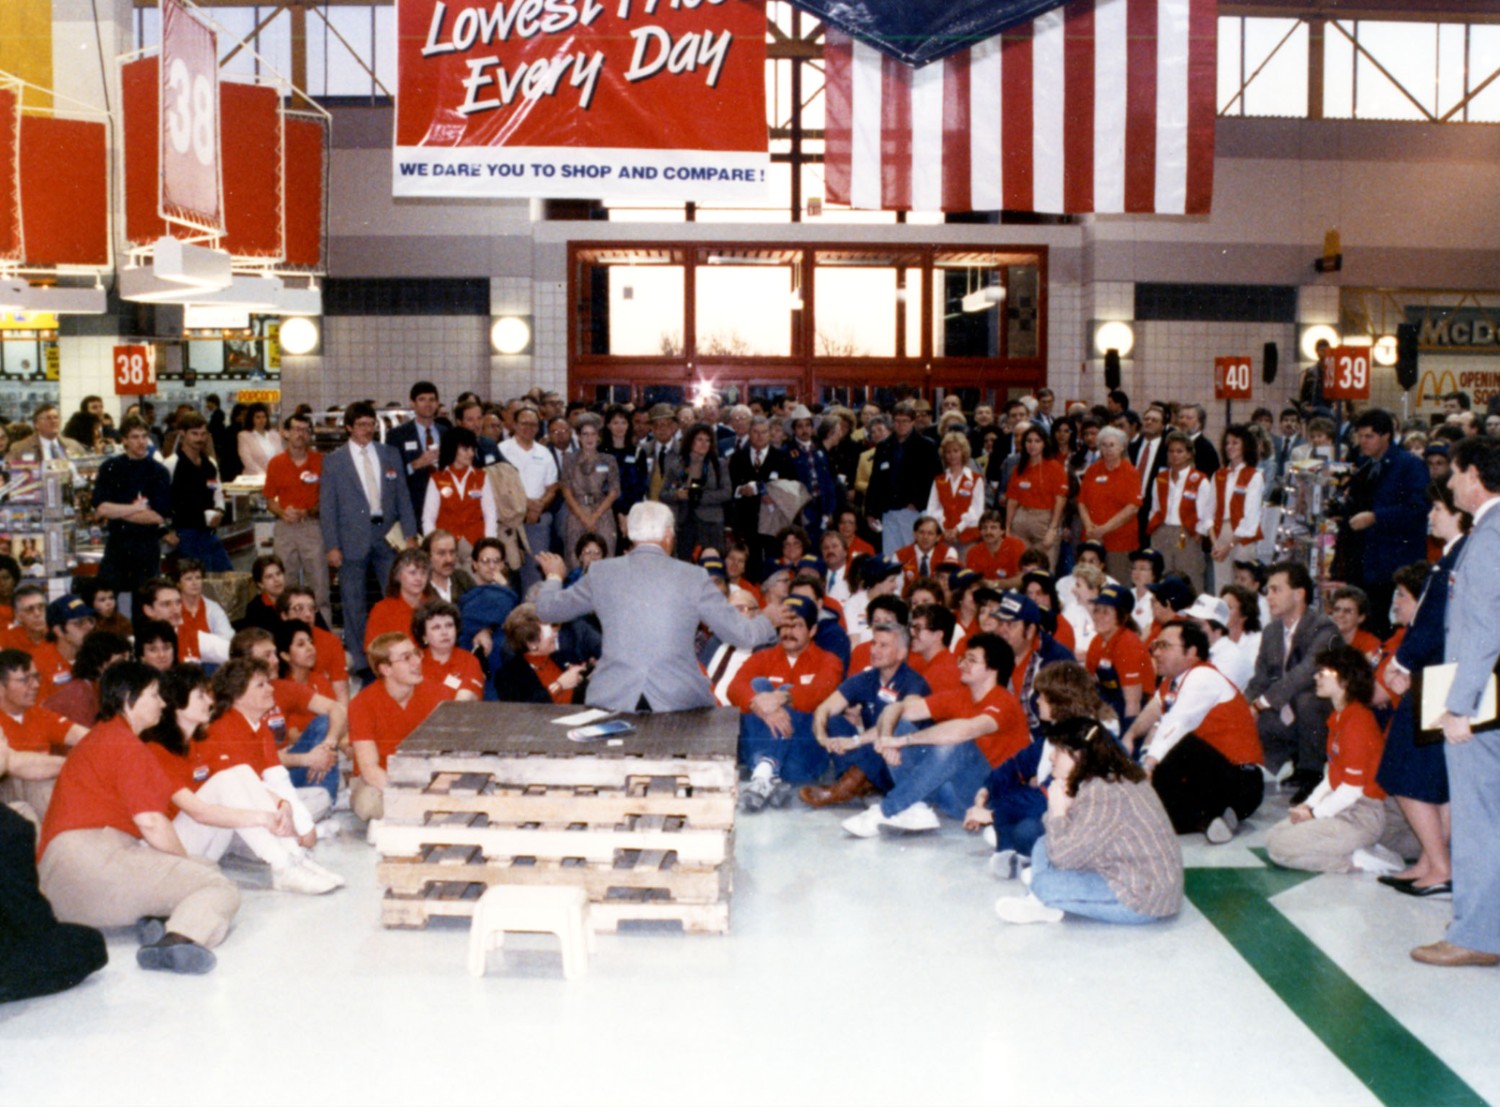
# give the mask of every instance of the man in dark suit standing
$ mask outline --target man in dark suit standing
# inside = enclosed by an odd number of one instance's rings
[[[1178,427],[1191,439],[1194,449],[1194,468],[1203,473],[1205,477],[1211,478],[1220,467],[1220,460],[1218,451],[1203,432],[1206,424],[1206,410],[1201,403],[1188,403],[1180,406],[1178,410]]]
[[[409,501],[419,510],[424,501],[431,474],[437,466],[439,442],[442,432],[449,428],[447,421],[435,418],[440,402],[437,386],[427,381],[418,381],[410,387],[409,396],[415,418],[391,430],[385,444],[397,450],[402,462],[402,472],[406,480]]]
[[[1472,722],[1500,652],[1500,589],[1495,588],[1495,570],[1500,554],[1500,443],[1486,437],[1469,438],[1456,445],[1449,483],[1457,506],[1474,517],[1469,537],[1455,567],[1452,595],[1445,614],[1445,660],[1458,666],[1440,717],[1451,792],[1453,891],[1453,919],[1444,939],[1412,950],[1412,957],[1423,963],[1444,966],[1500,966],[1500,855],[1494,847],[1500,828],[1494,797],[1500,793],[1500,730],[1474,731]]]
[[[751,555],[747,572],[756,579],[761,579],[767,566],[779,558],[774,536],[760,535],[758,524],[761,501],[767,482],[779,479],[795,479],[794,466],[787,450],[770,446],[770,422],[763,415],[750,420],[747,445],[731,454],[728,467],[730,485],[733,489],[729,520],[736,538],[748,545]]]
[[[453,413],[456,425],[465,427],[476,435],[477,447],[473,463],[476,468],[484,468],[498,463],[502,460],[497,442],[480,433],[483,422],[483,405],[476,399],[461,400],[456,406]],[[415,511],[419,505],[414,501],[413,506]]]
[[[1354,419],[1356,445],[1364,460],[1350,484],[1348,525],[1360,548],[1352,564],[1358,566],[1358,583],[1371,599],[1368,629],[1383,639],[1389,634],[1389,611],[1395,588],[1393,573],[1402,566],[1425,560],[1428,505],[1425,492],[1430,478],[1425,461],[1394,443],[1395,421],[1389,412],[1375,407]]]
[[[406,483],[402,478],[402,459],[393,447],[374,442],[377,420],[373,406],[357,401],[346,408],[343,422],[350,435],[347,443],[324,459],[319,506],[320,523],[330,569],[338,571],[345,643],[356,671],[366,669],[363,639],[367,612],[366,571],[373,569],[378,583],[383,588],[395,559],[395,551],[386,536],[398,523],[406,545],[416,545],[418,527]]]
[[[1266,756],[1266,766],[1274,771],[1285,763],[1292,763],[1293,807],[1302,802],[1321,781],[1326,760],[1326,721],[1330,705],[1315,695],[1316,655],[1339,638],[1337,628],[1327,616],[1310,608],[1315,586],[1306,567],[1293,561],[1271,565],[1267,575],[1266,598],[1273,620],[1263,631],[1253,675],[1244,692],[1257,716],[1257,727]]]
[[[896,404],[893,416],[894,432],[876,447],[866,502],[866,514],[872,525],[879,519],[883,553],[889,557],[913,541],[913,531],[917,518],[925,511],[930,499],[933,483],[943,470],[936,443],[916,432],[916,410],[911,402]]]
[[[1161,408],[1152,405],[1141,415],[1141,434],[1131,445],[1130,459],[1141,478],[1142,506],[1138,516],[1140,548],[1145,548],[1150,544],[1147,526],[1151,513],[1153,492],[1156,476],[1167,465],[1167,452],[1164,447],[1165,427],[1165,414]]]

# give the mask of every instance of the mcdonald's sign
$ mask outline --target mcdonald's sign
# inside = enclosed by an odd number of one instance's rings
[[[1414,401],[1417,407],[1438,404],[1445,393],[1462,390],[1469,393],[1476,406],[1483,406],[1492,395],[1500,394],[1500,371],[1465,371],[1457,372],[1447,369],[1436,371],[1429,369],[1422,372],[1417,385]]]

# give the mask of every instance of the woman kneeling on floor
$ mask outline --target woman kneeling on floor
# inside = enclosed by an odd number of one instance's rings
[[[108,667],[100,677],[100,721],[70,753],[59,776],[41,835],[39,872],[41,889],[62,921],[98,927],[118,927],[165,916],[164,926],[145,933],[136,959],[143,968],[200,974],[216,964],[211,948],[223,941],[240,901],[239,890],[212,865],[189,857],[168,816],[175,787],[138,735],[159,722],[164,707],[158,691],[158,671],[140,662],[122,661]]]
[[[1047,726],[1053,749],[1053,780],[1048,790],[1045,836],[1033,847],[1030,896],[999,899],[995,911],[1007,923],[1058,922],[1068,913],[1113,923],[1139,924],[1169,917],[1179,912],[1183,895],[1183,867],[1179,843],[1166,812],[1142,769],[1130,760],[1113,735],[1094,718],[1080,717]]]
[[[1339,641],[1316,656],[1315,694],[1330,701],[1334,709],[1327,721],[1327,764],[1323,778],[1304,802],[1290,809],[1288,817],[1269,829],[1266,844],[1271,860],[1282,867],[1319,872],[1354,872],[1354,853],[1371,848],[1380,840],[1385,825],[1384,794],[1375,780],[1384,745],[1381,729],[1369,706],[1374,690],[1373,672],[1367,658],[1358,650]]]
[[[273,888],[306,894],[322,894],[344,885],[344,879],[314,863],[297,842],[291,802],[274,794],[249,765],[241,764],[213,773],[201,754],[214,704],[210,680],[198,666],[179,664],[161,678],[160,691],[165,705],[160,722],[142,735],[175,787],[171,800],[177,811],[172,825],[188,853],[217,863],[237,837],[250,852],[271,866]]]

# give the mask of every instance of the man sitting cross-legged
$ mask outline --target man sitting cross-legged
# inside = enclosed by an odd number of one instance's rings
[[[827,767],[828,755],[813,734],[812,711],[836,690],[844,672],[839,659],[812,644],[812,635],[819,616],[818,604],[804,596],[789,596],[784,602],[785,610],[794,617],[783,621],[777,646],[753,654],[741,667],[729,689],[729,701],[742,710],[739,745],[741,763],[752,769],[752,776],[740,799],[741,808],[754,813],[768,804],[783,806],[791,794],[785,782],[805,783],[817,780]]]
[[[1006,687],[1014,664],[1011,648],[996,635],[981,633],[972,637],[958,665],[962,687],[924,697],[911,696],[883,710],[874,747],[891,764],[895,785],[879,804],[842,823],[846,832],[859,837],[874,837],[883,825],[906,831],[934,830],[939,824],[935,813],[926,801],[930,798],[956,819],[963,819],[967,799],[973,796],[991,769],[1024,749],[1031,739],[1023,710]],[[929,720],[937,724],[918,732],[910,727]]]
[[[930,694],[927,682],[906,664],[910,637],[905,627],[893,622],[874,624],[870,651],[870,667],[846,679],[835,692],[819,705],[813,716],[813,730],[818,742],[834,756],[834,767],[840,774],[833,787],[805,786],[798,792],[804,802],[816,808],[846,803],[878,791],[887,792],[893,784],[886,761],[872,748],[880,715],[888,707],[910,696],[922,697]],[[859,713],[858,727],[847,715],[852,709]]]

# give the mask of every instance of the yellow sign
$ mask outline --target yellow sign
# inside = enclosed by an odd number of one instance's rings
[[[267,369],[279,372],[281,367],[279,338],[280,324],[273,323],[266,326],[266,361]]]
[[[43,312],[19,312],[7,311],[0,314],[0,331],[24,330],[29,331],[49,330],[56,331],[59,326],[58,319],[55,314]]]
[[[60,380],[60,349],[56,343],[48,343],[43,346],[44,375],[46,380],[55,381]]]
[[[236,401],[241,404],[260,403],[271,405],[279,404],[281,397],[280,389],[272,389],[250,390],[239,390],[236,395]]]

